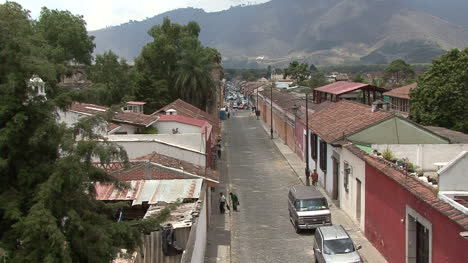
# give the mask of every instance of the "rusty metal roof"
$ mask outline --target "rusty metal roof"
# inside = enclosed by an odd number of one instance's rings
[[[144,202],[148,202],[148,204],[169,203],[173,203],[180,199],[195,199],[199,198],[203,180],[201,179],[178,179],[174,180],[143,180],[125,181],[130,187],[126,189],[119,189],[113,184],[97,183],[95,187],[96,189],[96,200],[115,201],[133,201],[131,205],[140,205]]]

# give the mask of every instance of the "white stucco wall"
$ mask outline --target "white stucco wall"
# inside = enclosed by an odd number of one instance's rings
[[[468,154],[460,154],[460,155],[456,161],[450,164],[445,168],[442,169],[439,174],[439,191],[468,191]]]
[[[146,155],[155,152],[171,157],[186,161],[204,167],[206,162],[205,154],[205,145],[200,136],[187,134],[169,135],[161,135],[111,135],[105,136],[108,140],[124,147],[130,159],[132,159]]]
[[[340,166],[340,182],[339,187],[340,195],[340,207],[348,214],[355,224],[359,225],[362,231],[364,231],[365,221],[365,162],[346,149],[342,149],[340,157],[341,157]],[[357,193],[357,183],[356,179],[359,179],[361,182],[361,213],[360,220],[356,217]],[[344,187],[344,161],[348,162],[349,167],[351,168],[351,172],[349,176],[348,193]]]
[[[209,204],[209,200],[205,191],[204,193],[205,197],[203,199],[201,210],[200,209],[197,222],[196,235],[194,247],[191,262],[194,263],[201,263],[205,262],[205,255],[207,240],[207,204]]]
[[[173,121],[164,121],[162,122],[160,121],[155,123],[155,127],[158,129],[158,133],[161,134],[172,134],[172,129],[178,128],[179,133],[200,133],[201,128],[199,126],[191,125]]]
[[[118,133],[123,132],[121,133],[126,132],[128,133],[126,134],[135,134],[135,133],[137,129],[135,126],[132,126],[124,124],[118,124],[121,126],[116,132]]]
[[[86,115],[68,111],[57,110],[58,117],[57,122],[60,123],[64,123],[69,127],[73,126],[76,123],[82,118],[88,116]]]
[[[318,135],[317,152],[317,161],[313,160],[310,153],[309,154],[310,168],[312,172],[315,167],[319,176],[319,184],[324,187],[329,196],[332,197],[331,195],[333,191],[333,167],[332,156],[334,151],[339,155],[341,151],[341,148],[336,148],[327,143],[327,154],[326,175],[320,167],[320,142],[323,140]],[[309,145],[311,138],[309,134]]]
[[[373,144],[371,149],[376,149],[380,152],[382,152],[386,149],[389,148],[397,158],[408,158],[410,162],[418,166],[424,171],[437,171],[438,167],[433,164],[436,162],[448,162],[457,156],[460,152],[464,151],[468,151],[468,144],[408,144],[404,145],[398,144]]]

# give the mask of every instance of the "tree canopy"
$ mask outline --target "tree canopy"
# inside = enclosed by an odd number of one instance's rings
[[[163,106],[173,100],[181,98],[202,109],[206,107],[206,98],[210,98],[213,94],[214,85],[211,74],[216,64],[220,59],[219,52],[202,46],[198,38],[200,32],[200,28],[196,22],[190,22],[186,25],[182,25],[172,22],[166,17],[162,24],[154,26],[150,29],[149,34],[154,40],[144,46],[141,53],[135,62],[136,72],[136,83],[135,96],[140,100],[147,101],[146,110],[151,111]]]
[[[426,125],[431,125],[444,127],[468,133],[468,106],[467,102],[468,94],[468,47],[462,51],[455,49],[433,60],[432,66],[428,70],[418,81],[418,88],[411,90],[411,108],[410,117],[416,121]]]
[[[86,118],[73,127],[69,128],[56,122],[57,100],[40,96],[34,97],[27,82],[34,73],[45,79],[55,80],[62,62],[49,55],[54,53],[56,46],[48,44],[50,40],[45,40],[36,23],[30,19],[28,12],[14,2],[0,3],[0,85],[0,222],[0,259],[9,262],[110,262],[122,248],[134,249],[140,240],[140,228],[131,226],[129,222],[117,222],[116,213],[126,204],[109,204],[96,200],[94,184],[98,182],[111,182],[119,184],[116,179],[93,165],[94,160],[104,163],[127,160],[126,153],[121,148],[107,142],[94,133],[96,125],[109,116]]]
[[[82,16],[72,14],[68,11],[51,10],[45,7],[43,7],[36,25],[36,30],[47,42],[52,48],[49,54],[51,59],[58,63],[66,61],[67,62],[72,61],[85,64],[91,64],[92,53],[94,49],[93,36],[88,36],[86,28],[86,23]]]
[[[397,84],[407,81],[415,76],[415,73],[411,66],[401,59],[398,59],[393,61],[385,68],[384,72],[384,76],[386,80],[386,81],[391,80]]]
[[[311,71],[309,71],[309,65],[306,63],[300,63],[296,61],[294,61],[289,64],[289,67],[284,70],[284,78],[288,77],[289,76],[293,79],[300,82],[305,80],[311,75]],[[315,68],[311,68],[312,70]]]
[[[75,94],[78,99],[90,103],[109,106],[120,104],[133,99],[134,89],[134,70],[129,66],[125,60],[111,51],[108,51],[103,54],[96,56],[94,64],[87,67],[88,77],[93,83],[91,87],[80,90]]]

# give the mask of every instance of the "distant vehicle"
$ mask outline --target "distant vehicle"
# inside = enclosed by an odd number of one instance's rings
[[[329,263],[327,262],[340,263],[350,262],[357,263],[361,263],[362,259],[357,251],[362,247],[355,245],[349,235],[343,227],[338,225],[334,225],[332,226],[318,227],[315,232],[314,239],[314,255],[316,263]]]
[[[246,105],[242,104],[238,106],[238,109],[243,109],[246,107],[244,106]]]
[[[304,186],[294,186],[289,189],[288,199],[289,199],[288,203],[289,217],[297,233],[304,229],[314,229],[320,226],[325,226],[332,225],[331,213],[326,199],[321,192],[310,187]]]

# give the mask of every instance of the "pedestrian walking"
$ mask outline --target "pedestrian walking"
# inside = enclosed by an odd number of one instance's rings
[[[230,111],[228,111],[227,113],[227,117],[229,120],[230,116]]]
[[[219,201],[219,205],[220,213],[223,214],[225,213],[225,209],[226,199],[222,192],[221,191]]]
[[[221,144],[218,143],[217,146],[217,151],[218,159],[221,159]]]
[[[311,174],[312,179],[312,183],[315,187],[317,185],[318,179],[318,174],[316,170],[317,169],[314,169],[312,175]]]
[[[238,211],[237,207],[239,206],[237,205],[240,205],[237,195],[235,195],[235,194],[231,192],[229,195],[230,195],[231,201],[233,208],[234,211]]]

